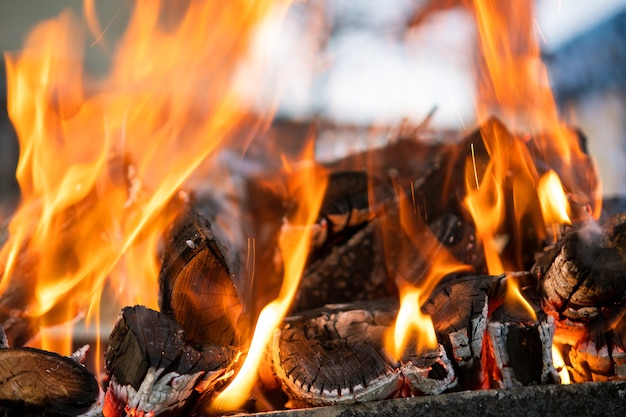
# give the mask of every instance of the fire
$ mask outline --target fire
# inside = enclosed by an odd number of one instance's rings
[[[439,281],[449,274],[470,269],[470,267],[456,260],[430,231],[409,202],[403,191],[396,184],[396,193],[397,197],[401,232],[399,237],[390,235],[394,229],[390,229],[384,239],[384,244],[390,250],[399,251],[401,257],[396,268],[396,282],[398,286],[400,295],[400,307],[393,328],[388,331],[385,340],[385,349],[395,361],[399,361],[410,344],[411,337],[414,338],[416,351],[420,352],[437,347],[437,340],[434,326],[431,317],[421,311],[422,307]],[[415,271],[415,267],[425,267],[414,265],[415,251],[430,258],[430,264],[420,271]]]
[[[416,346],[416,350],[419,352],[437,347],[437,339],[433,323],[430,317],[421,311],[420,297],[421,293],[420,289],[409,286],[406,290],[401,290],[400,303],[400,307],[393,330],[393,339],[391,343],[387,341],[391,355],[395,361],[399,361],[403,355],[409,342],[409,336],[415,334]]]
[[[113,54],[108,75],[98,79],[82,70],[83,52],[87,44],[104,44],[107,35],[102,31],[91,41],[83,23],[68,11],[39,25],[30,35],[22,53],[6,55],[9,99],[8,111],[19,137],[21,154],[17,173],[22,195],[21,205],[10,226],[10,240],[3,248],[0,260],[3,290],[20,281],[35,291],[27,301],[26,314],[42,327],[64,322],[81,312],[97,314],[100,294],[107,288],[114,289],[121,305],[138,303],[157,308],[158,242],[175,213],[175,194],[203,160],[213,153],[241,120],[244,113],[232,86],[232,75],[247,50],[249,39],[257,23],[272,9],[274,2],[242,0],[227,1],[193,1],[183,8],[168,2],[137,0],[126,30]],[[92,2],[85,5],[91,30],[99,30]]]
[[[562,355],[559,349],[556,345],[552,345],[552,356],[554,367],[558,371],[560,379],[561,384],[571,384],[570,375]]]
[[[550,170],[540,178],[538,185],[538,192],[544,219],[547,225],[552,227],[553,236],[557,236],[556,226],[564,224],[571,224],[569,212],[569,204],[559,177],[554,171]]]
[[[474,219],[478,237],[483,245],[489,274],[499,274],[520,268],[517,258],[503,255],[504,247],[512,240],[519,240],[524,233],[523,221],[530,218],[540,238],[549,227],[554,231],[560,224],[569,223],[568,204],[560,179],[566,177],[570,193],[584,201],[589,198],[586,190],[580,190],[573,166],[584,157],[576,135],[559,120],[557,108],[549,86],[546,70],[542,63],[534,24],[532,3],[495,0],[473,0],[473,8],[476,19],[480,49],[480,70],[477,111],[480,120],[496,113],[503,119],[511,130],[529,132],[527,136],[519,138],[513,137],[497,125],[492,124],[482,129],[481,134],[489,157],[489,161],[482,161],[483,168],[478,170],[476,161],[467,161],[466,180],[467,195],[464,204]],[[529,149],[531,145],[543,159],[556,168],[541,175],[535,165]],[[519,289],[509,283],[507,292],[521,304],[527,305]],[[514,217],[513,231],[504,226],[510,216]],[[507,200],[507,192],[512,195],[512,212]],[[536,207],[542,207],[538,214]]]
[[[309,252],[311,239],[312,227],[318,216],[326,188],[327,180],[327,173],[310,160],[302,162],[295,174],[291,177],[290,192],[297,205],[293,214],[288,220],[290,224],[285,224],[281,232],[279,244],[284,262],[284,272],[282,284],[278,297],[263,308],[257,320],[254,332],[246,358],[239,372],[227,387],[217,396],[212,405],[213,410],[223,411],[236,409],[246,401],[253,385],[257,379],[257,370],[264,355],[266,346],[273,336],[273,332],[280,324],[286,315],[296,293],[301,276],[304,269]],[[313,155],[313,147],[309,146],[308,155]],[[287,164],[289,172],[294,169]]]

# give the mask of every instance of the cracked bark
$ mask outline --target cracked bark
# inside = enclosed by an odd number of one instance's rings
[[[135,412],[152,412],[154,416],[173,416],[190,410],[198,400],[202,391],[206,397],[211,397],[233,364],[238,354],[235,348],[215,345],[207,343],[193,347],[186,343],[183,331],[177,323],[164,314],[139,306],[123,308],[109,339],[109,346],[105,355],[106,368],[110,381],[105,400],[104,411],[107,417],[123,416],[126,409]]]
[[[86,411],[95,404],[99,394],[99,387],[94,375],[79,363],[72,359],[54,353],[31,348],[5,348],[0,350],[0,412],[8,416],[76,416]]]

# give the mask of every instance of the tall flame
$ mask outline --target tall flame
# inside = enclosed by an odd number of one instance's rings
[[[506,259],[501,254],[507,239],[516,239],[523,235],[523,230],[514,231],[513,236],[502,233],[502,226],[508,214],[505,194],[509,189],[512,194],[513,208],[517,228],[521,227],[523,218],[530,216],[541,221],[542,225],[535,223],[538,229],[554,228],[569,221],[567,200],[557,172],[568,179],[569,190],[574,196],[583,195],[582,199],[588,199],[588,190],[579,189],[575,167],[578,162],[586,159],[576,134],[559,120],[557,107],[550,89],[546,70],[541,61],[538,39],[535,33],[532,2],[514,2],[503,0],[473,0],[473,8],[476,19],[480,49],[480,70],[477,112],[480,120],[498,113],[513,131],[529,132],[528,137],[518,139],[505,132],[495,123],[480,130],[489,158],[487,165],[478,177],[475,161],[467,164],[466,184],[468,192],[464,202],[475,221],[478,236],[484,247],[489,274],[500,274],[520,267],[514,259]],[[532,141],[532,146],[543,160],[556,170],[541,174],[536,167],[527,146],[526,141]],[[524,305],[519,289],[513,288],[508,292]],[[541,213],[536,209],[540,200]]]
[[[10,117],[18,134],[21,152],[17,175],[22,194],[22,203],[10,226],[10,240],[4,247],[1,256],[2,290],[22,279],[36,292],[29,302],[25,313],[44,324],[55,324],[97,305],[98,296],[109,280],[125,304],[139,303],[152,307],[157,305],[157,242],[174,213],[167,206],[175,193],[200,163],[213,153],[242,118],[243,112],[231,85],[231,77],[246,50],[255,25],[270,11],[273,2],[268,0],[192,1],[182,7],[166,1],[138,0],[135,5],[126,30],[113,56],[109,75],[99,80],[84,74],[82,68],[86,36],[83,23],[69,12],[39,25],[29,36],[24,52],[6,55]],[[91,29],[96,30],[93,2],[86,2]]]
[[[278,297],[263,308],[257,320],[252,340],[245,360],[237,375],[226,388],[215,399],[211,407],[218,411],[234,410],[245,402],[257,378],[256,372],[275,329],[279,326],[285,316],[295,296],[308,256],[310,247],[312,227],[318,216],[326,188],[328,178],[326,172],[309,160],[304,162],[290,178],[290,193],[297,204],[295,211],[289,219],[289,225],[285,225],[281,232],[279,245],[284,261],[284,273],[282,283]],[[309,146],[308,155],[313,156],[313,147]]]

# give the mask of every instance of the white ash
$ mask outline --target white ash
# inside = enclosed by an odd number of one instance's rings
[[[157,369],[150,367],[138,390],[136,390],[130,385],[120,385],[113,376],[108,390],[113,390],[111,394],[118,402],[126,404],[126,409],[144,413],[155,412],[162,412],[170,410],[174,410],[183,406],[200,378],[205,372],[198,372],[194,374],[186,375],[181,375],[175,372],[171,372],[163,375],[164,369]]]

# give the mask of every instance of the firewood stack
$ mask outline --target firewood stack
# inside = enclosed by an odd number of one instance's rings
[[[490,277],[474,223],[463,202],[468,161],[472,161],[477,178],[481,178],[490,159],[484,132],[497,133],[509,146],[525,146],[539,173],[563,170],[535,148],[533,141],[512,134],[495,118],[457,143],[416,141],[415,134],[400,135],[386,147],[347,157],[324,167],[330,172],[328,187],[310,242],[310,252],[298,292],[288,315],[268,346],[253,399],[245,406],[250,410],[293,406],[304,407],[347,403],[463,390],[560,383],[552,358],[553,344],[564,353],[569,374],[578,382],[626,377],[623,321],[626,281],[621,279],[626,269],[626,214],[611,215],[598,224],[583,216],[564,230],[555,244],[545,248],[549,233],[540,229],[532,215],[516,220],[512,209],[507,211],[502,231],[510,234],[500,253],[510,255],[517,271]],[[253,328],[261,308],[278,294],[282,277],[283,262],[277,243],[282,229],[297,226],[289,222],[291,195],[280,190],[289,173],[264,173],[238,178],[238,184],[229,196],[197,192],[175,221],[164,241],[159,296],[160,313],[138,305],[123,309],[110,337],[106,355],[107,387],[102,406],[105,417],[129,415],[202,415],[213,398],[231,381],[246,354]],[[433,320],[438,346],[417,352],[411,345],[399,360],[393,360],[383,343],[399,309],[397,276],[418,286],[437,253],[444,251],[469,267],[441,278],[427,295],[421,310]],[[576,205],[585,208],[584,190],[592,195],[598,183],[590,161],[585,158],[576,177],[562,181]],[[513,308],[504,298],[504,288],[513,280],[521,281],[523,292],[535,312]],[[425,228],[412,238],[424,244],[412,245],[401,226],[399,200],[412,201],[411,223]],[[32,351],[14,349],[14,355],[33,355]],[[0,402],[14,407],[10,396]],[[514,221],[523,223],[517,228],[507,229]]]

